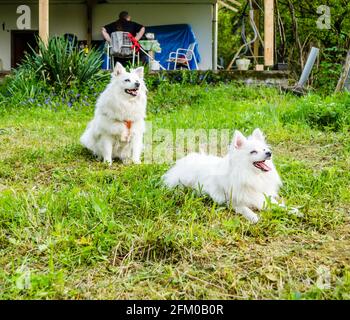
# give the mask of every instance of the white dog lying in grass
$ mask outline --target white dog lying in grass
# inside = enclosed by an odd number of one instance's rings
[[[146,102],[147,104],[146,89],[143,79],[143,67],[140,67],[128,73],[121,64],[118,62],[112,74],[112,80],[97,100],[94,118],[88,125],[86,130],[80,140],[83,145],[94,153],[99,159],[103,159],[107,163],[112,164],[112,159],[117,158],[121,159],[125,163],[140,163],[140,159],[143,147],[143,135],[145,130]]]
[[[259,218],[257,214],[252,211],[252,209],[262,210],[265,206],[268,197],[272,203],[277,203],[278,193],[279,189],[282,184],[281,180],[272,161],[272,153],[265,141],[263,134],[259,129],[255,129],[252,135],[247,138],[243,136],[241,132],[235,131],[233,139],[228,154],[224,157],[220,157],[196,153],[192,153],[176,162],[176,163],[163,177],[164,182],[170,189],[180,185],[193,188],[210,196],[212,199],[220,204],[232,205],[237,213],[239,213],[255,224]]]

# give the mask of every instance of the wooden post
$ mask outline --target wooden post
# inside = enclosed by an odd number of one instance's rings
[[[91,49],[92,37],[92,9],[96,2],[95,0],[88,0],[86,6],[87,4],[87,44],[89,49]]]
[[[39,0],[39,36],[44,43],[46,44],[48,43],[49,35],[49,0]]]
[[[272,67],[274,64],[274,0],[264,0],[264,54],[265,66]]]

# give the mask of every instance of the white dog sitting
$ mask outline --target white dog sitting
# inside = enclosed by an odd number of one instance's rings
[[[94,118],[88,125],[80,140],[83,145],[94,153],[99,159],[103,159],[107,163],[112,164],[112,159],[117,158],[121,159],[124,163],[128,163],[132,162],[137,164],[141,162],[140,159],[143,147],[143,136],[145,129],[146,106],[147,100],[146,94],[147,90],[143,80],[143,67],[140,67],[128,73],[121,64],[117,63],[112,75],[111,82],[101,94],[97,100]]]
[[[193,188],[210,196],[212,199],[220,204],[232,205],[237,213],[239,213],[255,224],[259,219],[257,214],[252,211],[252,209],[260,210],[264,208],[268,197],[272,203],[277,203],[278,193],[280,187],[282,183],[280,178],[271,159],[272,153],[265,141],[263,134],[259,129],[255,129],[252,135],[247,138],[243,136],[241,132],[235,131],[233,139],[228,154],[224,157],[220,157],[196,153],[192,153],[176,162],[176,164],[162,177],[165,183],[170,189],[180,185]]]

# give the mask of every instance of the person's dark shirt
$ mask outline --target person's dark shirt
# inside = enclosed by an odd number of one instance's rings
[[[104,27],[109,35],[114,32],[117,31],[122,31],[131,33],[134,37],[140,31],[143,26],[137,23],[132,21],[123,20],[113,22],[104,26]]]

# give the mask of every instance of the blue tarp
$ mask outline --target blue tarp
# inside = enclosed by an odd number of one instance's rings
[[[152,26],[146,27],[146,32],[155,33],[155,38],[160,44],[162,51],[161,53],[156,53],[155,58],[163,67],[167,68],[167,60],[170,52],[175,52],[179,48],[187,48],[191,43],[196,42],[197,44],[194,50],[195,55],[198,63],[200,62],[200,55],[198,49],[198,44],[195,36],[190,25],[186,24],[175,24],[171,25]],[[191,70],[195,68],[195,64],[193,60],[190,63]]]

